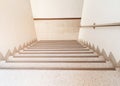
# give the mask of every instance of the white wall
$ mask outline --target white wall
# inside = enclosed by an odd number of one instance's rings
[[[25,42],[29,41],[35,38],[36,38],[35,33],[34,26],[33,22],[31,9],[29,0],[1,0],[0,3],[0,52],[2,52],[5,56],[5,54],[8,50],[9,49],[13,49],[14,47],[24,43]]]
[[[33,13],[33,17],[36,18],[80,18],[82,13],[81,14],[82,10],[83,0],[31,0],[31,4]],[[38,40],[76,40],[78,36],[79,27],[75,27],[78,26],[79,26],[80,20],[61,20],[57,19],[59,20],[35,20],[35,26]]]
[[[63,18],[66,17],[64,18],[69,17],[67,18],[72,17],[81,17],[82,8],[83,0],[31,0],[32,9],[34,18],[61,18],[61,17]]]
[[[94,23],[95,22],[97,24],[112,23],[116,22],[120,22],[120,0],[84,0],[84,4],[82,16],[81,25],[90,25]],[[110,51],[111,52],[112,52],[118,62],[120,59],[120,27],[102,27],[100,28],[96,28],[95,30],[88,28],[85,29],[83,28],[80,29],[79,38],[80,39],[85,40],[91,43],[95,44],[95,46],[99,46],[101,50],[104,48],[109,56]]]
[[[79,29],[80,23],[80,19],[73,19],[75,20],[71,19],[73,20],[39,20],[35,21],[36,31],[38,40],[76,40],[78,39]]]

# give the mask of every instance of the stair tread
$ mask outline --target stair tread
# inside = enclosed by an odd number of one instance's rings
[[[83,57],[87,56],[91,57],[92,55],[93,57],[96,56],[97,57],[99,55],[95,54],[15,54],[15,56],[85,56]]]
[[[93,51],[92,50],[86,51],[63,51],[65,50],[61,51],[28,51],[30,50],[26,51],[22,50],[19,52],[25,52],[34,53],[32,52],[39,53],[44,52],[48,52],[57,53],[55,52],[59,53],[57,52],[63,53],[61,52],[65,53],[64,52],[66,53],[77,52],[81,53],[82,52],[88,53],[86,52],[92,52],[93,54]]]
[[[21,58],[23,57],[19,58],[15,58],[11,56],[12,57],[8,58],[8,61],[37,61],[35,62],[44,61],[77,61],[86,62],[84,61],[88,62],[86,61],[93,62],[97,62],[104,61],[106,60],[102,57],[96,58],[92,57],[94,58],[90,57],[92,58],[74,58],[76,57],[70,58],[71,57],[66,58],[62,57],[58,57],[54,58],[50,57],[44,58],[46,57],[34,58],[35,57],[31,58]]]
[[[14,58],[98,58],[98,56],[24,56],[14,55]]]
[[[54,46],[48,46],[50,47],[46,46],[45,47],[43,46],[39,47],[28,47],[28,49],[83,49],[87,47],[73,47],[71,46],[72,47],[67,46],[69,47],[63,46],[58,47]]]
[[[77,45],[71,44],[72,45],[66,44],[62,45],[64,44],[59,45],[47,44],[40,44],[38,45],[34,45],[30,47],[78,47],[85,48],[85,47],[81,45]]]
[[[49,47],[45,46],[47,47],[28,47],[28,49],[64,49],[62,50],[67,49],[87,49],[89,48],[79,47]]]
[[[66,48],[62,49],[31,49],[25,48],[24,51],[88,51],[90,50],[86,48],[80,49],[64,49]]]
[[[20,61],[16,60],[9,60],[6,62],[13,63],[105,63],[107,61],[58,61],[60,60],[56,61],[43,61],[45,60],[41,61],[31,61],[25,60],[27,61],[22,61],[18,60]]]
[[[114,68],[114,66],[110,63],[106,62],[108,63],[21,63],[7,62],[8,63],[3,62],[1,63],[0,64],[0,68],[17,68],[15,67],[20,68],[98,68],[96,69],[103,68]]]
[[[30,51],[32,52],[28,51],[22,51],[24,52],[19,52],[19,54],[90,54],[95,53],[91,51],[87,51],[85,52],[86,51],[82,52],[47,52],[43,51],[45,52],[42,52],[38,51],[40,52]]]

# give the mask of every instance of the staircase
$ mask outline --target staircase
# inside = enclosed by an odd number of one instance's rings
[[[32,44],[26,48],[23,48],[25,49],[19,51],[19,53],[17,53],[13,56],[11,56],[6,60],[8,61],[2,61],[0,64],[0,69],[19,69],[42,70],[115,70],[115,68],[111,62],[110,61],[106,61],[103,56],[100,56],[92,50],[85,46],[84,46],[76,41],[71,40],[67,41],[59,41],[55,40],[57,41],[40,41]]]
[[[8,57],[6,61],[1,61],[0,64],[0,86],[119,86],[120,84],[120,72],[116,70],[111,61],[106,61],[104,57],[99,55],[92,50],[85,46],[84,46],[76,41],[39,41],[28,46],[22,50],[21,50],[13,56]]]

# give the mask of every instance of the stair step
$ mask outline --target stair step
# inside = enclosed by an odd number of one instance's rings
[[[84,46],[82,44],[79,44],[79,43],[34,43],[33,45],[38,45],[38,46],[41,46],[41,45],[53,45],[53,46],[63,46],[66,45],[67,46],[71,45],[71,46]],[[31,45],[32,45],[32,44]]]
[[[49,46],[81,46],[82,47],[84,45],[74,43],[70,44],[71,43],[40,43],[36,44],[33,44],[33,46],[46,46],[44,45]],[[32,45],[32,44],[31,43],[31,45]]]
[[[49,44],[51,43],[47,44],[43,43],[45,44],[34,44],[34,46],[46,46],[44,45],[49,46],[79,46],[84,47],[82,45],[78,44],[71,44],[65,43],[67,44],[63,43],[65,44]]]
[[[52,43],[58,43],[56,44],[61,43],[74,44],[72,43],[76,44],[80,44],[76,41],[72,42],[70,41],[64,42],[66,41],[61,42],[63,41],[59,42],[55,41],[57,42],[53,41],[54,42],[46,41],[42,42],[44,41],[40,41],[38,42],[37,43],[37,44],[46,43],[46,44],[49,43],[49,44]]]
[[[82,46],[81,44],[78,44],[78,43],[35,43],[35,44],[33,44],[33,45],[54,45],[57,44],[59,46],[59,45],[79,45]],[[32,44],[31,45],[32,45]]]
[[[44,41],[38,41],[38,43],[77,43],[75,44],[79,43],[75,40],[73,41],[65,40],[67,41],[61,40],[57,40],[59,41],[53,40],[48,40]]]
[[[87,48],[76,48],[78,49],[74,48],[71,49],[67,48],[55,49],[33,49],[25,48],[24,51],[89,51],[89,49]]]
[[[41,45],[48,45],[49,46],[49,45],[51,46],[52,45],[52,46],[83,46],[81,44],[76,44],[76,43],[35,43],[35,44],[33,44],[33,45],[35,45],[35,46],[38,45],[38,46],[41,46]],[[32,44],[31,44],[32,45]]]
[[[109,62],[105,63],[13,63],[9,62],[5,63],[6,62],[1,62],[0,65],[0,69],[32,69],[47,70],[115,70],[114,66]]]
[[[25,56],[15,55],[14,58],[98,58],[98,56]]]
[[[49,62],[47,61],[51,62],[49,61],[54,62],[52,61],[57,62],[57,61],[62,62],[105,62],[105,59],[101,56],[97,58],[92,57],[90,58],[85,58],[87,57],[83,58],[80,58],[76,57],[78,58],[74,57],[73,58],[69,57],[67,58],[61,57],[55,57],[57,58],[48,57],[44,58],[46,57],[34,58],[35,57],[31,58],[21,58],[23,57],[19,58],[15,58],[11,56],[12,57],[9,57],[7,61],[19,61],[32,62],[43,62],[41,61],[46,62],[44,61]]]
[[[61,51],[62,52],[59,51],[55,52],[57,51],[48,52],[50,51],[45,52],[47,51],[20,51],[19,54],[93,54],[95,52],[91,51],[73,51],[75,52],[69,51],[71,52],[67,51],[63,51],[65,52]]]
[[[55,50],[51,51],[46,51],[48,50],[44,51],[34,51],[24,50],[26,51],[22,50],[19,52],[24,52],[35,53],[33,52],[37,53],[48,52],[52,52],[53,54],[53,52],[57,53],[61,52],[59,53],[65,53],[63,52],[68,53],[74,52],[85,53],[83,52],[88,53],[86,52],[90,53],[89,52],[95,53],[91,50],[87,51],[63,51],[65,50],[61,51],[53,51]]]
[[[50,47],[44,46],[46,47],[42,46],[44,47],[28,47],[28,49],[86,49],[83,47]],[[88,49],[88,48],[87,47],[87,49]]]
[[[45,46],[32,46],[27,48],[31,49],[38,48],[36,49],[43,48],[48,48],[46,49],[51,48],[85,48],[87,47],[75,46],[49,46],[43,45]]]
[[[33,45],[82,45],[78,43],[59,43],[55,42],[57,43],[37,43]]]
[[[105,63],[105,61],[12,61],[14,60],[10,61],[8,60],[7,62],[11,63],[9,62],[14,63]]]
[[[88,56],[95,57],[93,56],[98,57],[98,55],[96,54],[15,54],[15,56],[77,56],[86,57]]]

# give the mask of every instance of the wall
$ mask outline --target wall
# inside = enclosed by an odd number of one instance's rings
[[[95,22],[97,24],[112,23],[116,22],[120,22],[120,9],[119,9],[120,7],[119,2],[120,4],[120,0],[84,0],[84,4],[82,16],[81,25],[90,25],[94,23]],[[95,44],[95,46],[99,46],[102,51],[103,47],[106,51],[108,56],[110,52],[112,52],[117,62],[120,60],[120,27],[102,27],[100,28],[96,28],[95,30],[91,28],[81,28],[80,31],[79,35],[79,39],[87,41],[91,43]]]
[[[29,0],[1,0],[0,3],[0,52],[4,54],[5,55],[9,48],[10,49],[12,50],[14,47],[24,43],[25,42],[32,40],[32,39],[36,38],[34,28],[34,23],[32,18],[32,14]]]
[[[36,31],[38,39],[39,40],[77,40],[79,32],[80,20],[81,19],[74,19],[70,20],[39,20],[35,21]]]
[[[60,18],[73,17],[81,17],[82,8],[82,4],[83,0],[31,0],[32,9],[34,18],[58,18],[62,17]]]
[[[31,4],[33,13],[33,17],[36,18],[80,18],[81,16],[83,0],[31,0]],[[80,20],[61,20],[57,19],[59,20],[35,20],[35,24],[37,36],[38,40],[76,40],[78,36],[78,32],[76,32],[80,29],[76,26],[78,26],[80,22]]]

